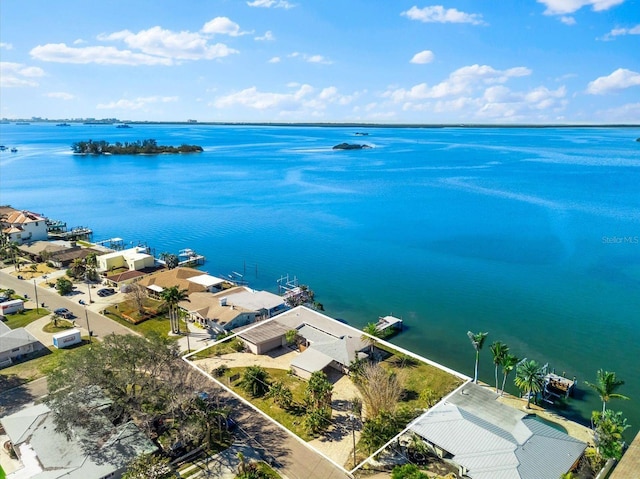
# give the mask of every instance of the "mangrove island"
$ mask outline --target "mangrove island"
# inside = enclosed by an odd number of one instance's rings
[[[203,152],[203,147],[196,145],[190,145],[184,144],[178,147],[158,145],[155,139],[148,139],[148,140],[129,142],[117,142],[113,144],[103,140],[99,141],[82,141],[73,143],[71,147],[74,154],[84,154],[99,155],[104,154],[125,155],[148,154],[169,154],[186,153]]]
[[[331,149],[338,150],[352,150],[367,149],[371,148],[371,146],[364,144],[356,144],[343,143],[336,145]]]

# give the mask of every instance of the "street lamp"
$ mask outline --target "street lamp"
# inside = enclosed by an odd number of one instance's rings
[[[39,313],[39,304],[38,300],[37,287],[35,277],[33,280],[35,293],[36,309],[37,313]]]
[[[89,334],[89,341],[91,344],[92,340],[92,332],[90,328],[89,322],[87,308],[85,304],[84,308],[85,312],[85,316],[87,325],[87,327]]]

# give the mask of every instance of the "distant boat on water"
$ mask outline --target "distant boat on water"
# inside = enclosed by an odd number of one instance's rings
[[[133,128],[130,125],[126,124],[120,124],[116,125],[116,128]]]
[[[17,148],[13,147],[10,151],[13,153],[17,152],[18,151]]]
[[[71,126],[70,124],[65,122],[66,123],[62,123],[56,124],[56,126],[61,127],[67,127]]]
[[[366,132],[357,132],[356,131],[355,136],[367,136],[370,134]]]
[[[0,151],[5,151],[7,148],[5,145],[0,145]]]

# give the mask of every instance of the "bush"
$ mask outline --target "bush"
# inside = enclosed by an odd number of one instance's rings
[[[220,377],[224,376],[229,367],[224,364],[221,365],[213,370],[213,372],[214,376],[219,377]]]

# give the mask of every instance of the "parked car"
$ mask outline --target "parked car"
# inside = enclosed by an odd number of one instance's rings
[[[58,308],[53,312],[57,315],[66,319],[69,319],[75,317],[73,313],[72,312],[65,308]]]
[[[109,296],[115,294],[115,290],[112,288],[103,288],[97,291],[98,296],[103,297]]]

